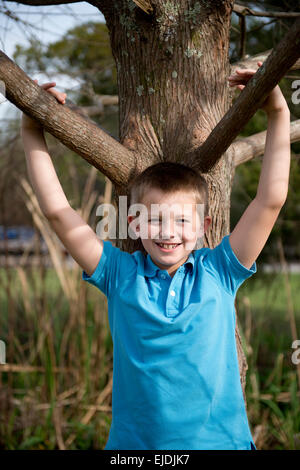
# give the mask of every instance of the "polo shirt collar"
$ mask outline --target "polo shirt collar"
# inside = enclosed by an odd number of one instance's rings
[[[145,262],[144,274],[148,277],[152,277],[156,275],[157,271],[161,271],[161,268],[160,268],[153,262],[149,253],[148,252]],[[186,261],[182,266],[187,265],[191,267],[191,269],[193,269],[195,260],[194,254],[192,251]]]

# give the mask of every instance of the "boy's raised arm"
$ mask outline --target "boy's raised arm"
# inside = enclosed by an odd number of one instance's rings
[[[287,196],[288,188],[290,164],[290,111],[278,85],[272,91],[262,107],[268,115],[268,122],[265,149],[257,192],[256,196],[247,208],[239,221],[230,235],[229,239],[232,249],[241,263],[249,269],[256,260],[265,245]],[[238,76],[230,77],[232,86],[237,85],[241,90],[255,71],[243,70]],[[259,61],[258,65],[263,64]]]
[[[96,234],[92,229],[70,205],[59,182],[57,175],[47,148],[42,128],[34,121],[23,113],[21,131],[29,177],[40,206],[43,213],[69,253],[88,275],[92,275],[100,259],[103,249],[103,242],[97,238]],[[64,102],[62,95],[58,92],[52,94],[60,101]],[[42,86],[47,90],[47,85]]]

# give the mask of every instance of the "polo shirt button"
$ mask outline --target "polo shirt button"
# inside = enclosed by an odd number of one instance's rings
[[[165,279],[166,277],[166,275],[162,273],[161,276],[162,279]]]
[[[170,293],[170,295],[174,297],[176,295],[174,290],[171,290]]]

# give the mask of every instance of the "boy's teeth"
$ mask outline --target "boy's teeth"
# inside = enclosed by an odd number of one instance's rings
[[[159,246],[167,249],[170,248],[174,248],[179,244],[172,244],[174,245],[166,244],[160,244],[162,243],[158,244]]]

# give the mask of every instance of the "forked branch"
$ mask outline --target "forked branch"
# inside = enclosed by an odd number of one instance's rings
[[[87,117],[73,110],[69,106],[59,104],[56,99],[31,80],[10,58],[0,51],[0,80],[4,81],[6,98],[14,104],[21,110],[40,123],[43,128],[58,139],[69,148],[73,150],[108,177],[116,185],[122,187],[129,179],[132,171],[136,166],[136,156],[134,152],[129,150],[108,134]]]

